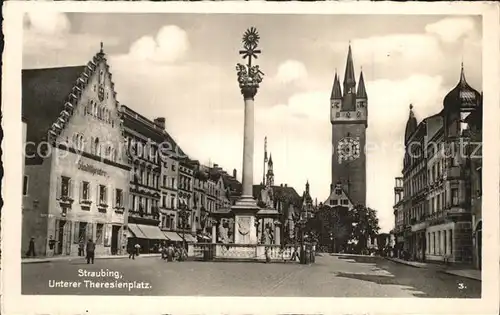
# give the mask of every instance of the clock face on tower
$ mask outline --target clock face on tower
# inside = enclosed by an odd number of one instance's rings
[[[338,153],[338,161],[340,165],[343,161],[347,161],[354,160],[360,157],[360,149],[359,138],[346,137],[341,139],[338,143],[337,149]]]

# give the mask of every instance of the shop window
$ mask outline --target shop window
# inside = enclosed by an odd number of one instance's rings
[[[79,242],[84,242],[86,241],[87,225],[89,225],[85,222],[79,222],[78,231],[78,238]]]
[[[444,244],[443,242],[444,247],[443,250],[443,254],[447,254],[447,235],[446,231],[447,230],[443,231],[443,238]]]
[[[451,228],[449,231],[449,241],[450,255],[453,254],[453,234]]]
[[[95,243],[98,244],[98,245],[103,244],[103,229],[104,225],[99,223],[97,223],[96,226],[96,239]]]
[[[436,254],[436,237],[435,232],[432,232],[432,236],[433,248],[432,254]]]

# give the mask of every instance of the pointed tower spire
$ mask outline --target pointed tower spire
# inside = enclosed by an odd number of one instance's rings
[[[360,98],[367,99],[367,95],[365,87],[364,78],[362,68],[361,69],[359,81],[357,92],[357,98]]]
[[[269,159],[268,163],[268,167],[267,176],[266,186],[273,186],[274,184],[274,176],[273,167],[272,156],[271,153]]]
[[[465,77],[464,64],[462,60],[461,66],[461,70],[460,79],[459,83],[461,87],[463,87],[467,86],[467,82]]]
[[[338,99],[342,99],[342,93],[338,76],[337,71],[338,70],[335,70],[335,74],[334,81],[332,89],[331,98],[331,100]]]
[[[263,171],[263,183],[265,183],[266,167],[266,163],[268,162],[267,151],[267,135],[264,140],[264,150]]]
[[[348,53],[346,64],[345,74],[344,79],[344,94],[349,93],[355,93],[356,82],[355,77],[353,60],[352,53],[351,44],[349,44]]]
[[[307,179],[306,186],[306,193],[309,194],[309,186],[310,186],[308,181]]]

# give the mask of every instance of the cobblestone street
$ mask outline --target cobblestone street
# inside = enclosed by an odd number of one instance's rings
[[[65,261],[22,265],[22,294],[144,295],[189,295],[212,296],[250,296],[289,297],[293,296],[314,297],[422,297],[445,298],[481,298],[481,282],[428,269],[411,267],[376,257],[342,257],[323,254],[311,265],[301,265],[289,262],[268,264],[262,263],[208,262],[179,262],[167,263],[156,257],[141,257],[135,260],[123,259],[97,259],[95,265],[87,265],[83,260]],[[101,278],[85,276],[80,277],[79,272],[97,272],[102,269],[107,272],[119,272],[122,278],[116,280],[112,276]],[[121,283],[135,283],[133,288],[89,288],[90,282],[84,280],[107,283],[111,286]],[[48,287],[59,281],[67,281],[66,287]],[[79,280],[81,286],[76,285]]]

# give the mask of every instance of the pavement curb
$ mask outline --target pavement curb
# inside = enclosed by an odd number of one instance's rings
[[[440,270],[441,273],[445,273],[451,275],[452,275],[469,279],[474,280],[481,282],[482,282],[482,279],[471,275],[463,274],[458,274],[453,272],[453,270]]]
[[[391,258],[387,258],[387,260],[389,260],[399,264],[403,264],[411,267],[432,270],[442,273],[456,276],[470,279],[482,282],[482,278],[478,278],[472,275],[464,274],[459,274],[455,273],[453,269],[446,269],[445,267],[441,266],[433,266],[429,268],[429,266],[420,266],[408,263],[403,262],[405,261],[395,260]]]
[[[385,258],[388,260],[396,263],[405,265],[416,268],[427,268],[423,266],[420,266],[404,262],[405,261],[396,260],[392,258]]]

